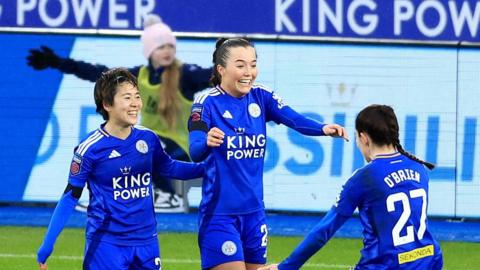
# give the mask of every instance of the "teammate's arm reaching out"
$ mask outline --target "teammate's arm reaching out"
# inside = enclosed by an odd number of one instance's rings
[[[45,236],[43,242],[37,252],[37,261],[41,270],[47,269],[46,261],[53,251],[56,239],[60,234],[74,209],[82,193],[83,187],[78,187],[73,185],[69,183],[66,188],[54,211],[49,225]]]
[[[324,124],[303,115],[297,112],[289,106],[284,104],[280,98],[272,92],[266,92],[265,94],[267,101],[267,107],[269,119],[287,126],[305,135],[314,136],[320,136],[325,135],[333,137],[341,137],[348,141],[349,139],[346,129],[338,124]]]

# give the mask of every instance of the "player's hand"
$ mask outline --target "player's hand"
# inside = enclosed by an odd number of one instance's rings
[[[340,137],[344,139],[348,142],[349,140],[347,132],[345,128],[337,124],[327,124],[323,127],[323,131],[326,135],[334,137]]]
[[[207,134],[207,146],[212,147],[216,147],[220,146],[223,142],[223,139],[225,134],[223,131],[216,127],[212,127]]]
[[[53,50],[46,46],[41,46],[41,48],[39,49],[33,49],[29,50],[30,54],[26,57],[27,61],[27,64],[32,67],[36,70],[42,70],[48,67],[58,67],[60,64],[60,57],[53,52]]]
[[[272,264],[270,265],[258,268],[257,270],[278,270],[278,264]]]
[[[53,251],[53,246],[45,245],[47,244],[43,243],[42,244],[38,250],[37,253],[37,262],[39,263],[40,269],[47,269],[46,262],[48,258],[51,254]],[[42,268],[43,267],[45,268]]]
[[[42,270],[47,270],[48,268],[46,263],[42,264],[43,263],[39,263],[39,269]]]

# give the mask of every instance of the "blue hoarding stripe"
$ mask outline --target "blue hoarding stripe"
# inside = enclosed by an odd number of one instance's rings
[[[191,1],[187,0],[139,1],[101,1],[85,0],[76,6],[66,1],[5,1],[0,6],[0,27],[26,28],[74,29],[142,30],[142,16],[149,13],[159,14],[174,31],[196,33],[223,33],[281,35],[310,37],[347,38],[367,40],[394,40],[450,42],[455,46],[458,41],[479,42],[480,32],[478,28],[478,20],[480,12],[480,5],[477,0],[437,1],[387,1],[375,0],[365,1],[343,0],[334,1],[320,0],[272,0],[268,1],[246,0],[203,0]]]
[[[74,36],[50,36],[3,34],[0,38],[0,44],[2,44],[2,55],[12,59],[8,65],[0,65],[0,74],[4,74],[6,83],[0,99],[0,111],[4,127],[8,127],[8,132],[2,132],[0,140],[0,160],[3,164],[0,173],[0,201],[18,201],[22,200],[24,192],[48,123],[50,119],[54,102],[61,82],[62,74],[58,71],[49,69],[41,72],[36,71],[26,64],[26,57],[30,49],[39,47],[44,44],[65,55],[69,55],[74,43]]]

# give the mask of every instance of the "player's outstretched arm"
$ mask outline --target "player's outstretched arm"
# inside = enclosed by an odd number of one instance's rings
[[[266,268],[266,270],[271,269],[287,270],[300,269],[303,264],[319,250],[323,247],[339,228],[347,221],[349,217],[338,214],[335,208],[332,208],[318,224],[313,228],[299,245],[295,249],[290,255],[289,257],[277,265],[271,265],[272,268]]]
[[[160,165],[161,167],[160,174],[167,177],[172,178],[179,180],[190,180],[198,178],[203,177],[205,173],[205,167],[203,162],[197,163],[180,161],[169,158],[168,163],[164,163],[164,166]]]
[[[155,147],[154,153],[153,168],[161,175],[170,178],[181,180],[188,180],[203,177],[205,173],[205,166],[203,162],[196,163],[194,162],[186,162],[173,159],[169,156],[161,146],[159,139],[158,147]]]
[[[45,69],[49,67],[56,68],[60,65],[61,58],[50,48],[46,46],[42,46],[38,49],[33,49],[29,50],[29,54],[26,58],[27,60],[27,64],[36,70],[41,70]]]
[[[273,119],[275,122],[283,124],[305,135],[314,136],[320,136],[325,135],[335,137],[341,137],[348,141],[349,141],[348,135],[344,127],[337,124],[324,124],[303,115],[297,112],[288,106],[284,106],[280,109],[273,107],[276,109],[271,110]]]
[[[70,184],[68,184],[63,195],[57,204],[51,219],[45,236],[43,242],[39,248],[37,252],[37,262],[39,263],[40,269],[46,269],[46,261],[53,251],[55,242],[59,234],[60,234],[74,209],[81,195],[83,188],[73,186]]]
[[[36,70],[43,70],[47,68],[53,68],[58,70],[63,73],[72,74],[83,80],[89,80],[87,81],[95,82],[108,67],[100,64],[94,64],[76,60],[66,57],[62,57],[58,55],[49,47],[46,46],[42,46],[38,49],[33,49],[29,50],[29,54],[26,58],[27,64]],[[138,68],[133,68],[129,71],[136,71],[136,77],[138,74]]]

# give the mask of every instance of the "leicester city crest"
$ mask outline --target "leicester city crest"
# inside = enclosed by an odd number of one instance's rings
[[[148,151],[148,147],[147,143],[143,140],[138,140],[140,141],[137,141],[136,145],[136,149],[141,153],[146,154]]]
[[[255,118],[259,117],[261,113],[261,110],[259,105],[255,103],[251,103],[248,107],[248,111],[251,116]]]
[[[234,255],[237,251],[237,247],[235,243],[231,241],[225,241],[222,245],[222,250],[223,254],[227,255],[228,256]]]

